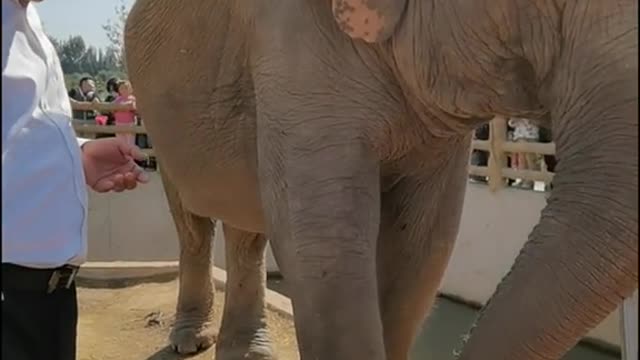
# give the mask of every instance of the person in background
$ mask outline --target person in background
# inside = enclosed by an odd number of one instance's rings
[[[113,102],[122,105],[131,105],[135,106],[135,99],[130,81],[122,80],[117,83],[118,95]],[[115,124],[119,126],[136,126],[136,112],[132,110],[113,111],[113,115],[115,119]],[[121,139],[129,144],[134,145],[135,143],[135,133],[120,133],[115,136]]]
[[[533,142],[537,142],[539,137],[539,128],[533,121],[523,118],[511,118],[508,124],[514,128],[513,135],[513,141],[521,143]],[[517,169],[522,170],[537,170],[538,168],[537,156],[535,153],[522,152],[514,154],[516,165],[515,163]],[[533,189],[533,181],[521,179],[519,182],[514,183],[514,185],[518,185],[524,188]]]
[[[105,99],[105,102],[114,102],[118,97],[119,83],[123,82],[116,78],[110,78],[106,84],[106,89],[109,94]],[[147,149],[151,147],[151,145],[147,134],[135,134],[134,136],[136,145],[143,149]],[[157,166],[154,158],[150,158],[143,161],[136,161],[136,164],[146,169],[150,169],[155,170]],[[108,113],[109,119],[107,123],[109,125],[115,125],[115,118],[112,112]],[[136,114],[136,125],[142,125],[142,119]],[[135,103],[135,97],[132,96],[132,99]]]
[[[81,102],[101,102],[96,92],[96,87],[95,82],[92,78],[88,77],[84,77],[80,79],[77,88],[74,88],[69,91],[68,96],[72,99]],[[73,112],[73,118],[79,120],[94,121],[96,116],[96,112],[92,110],[84,111],[78,110]]]
[[[2,335],[1,358],[13,360],[75,360],[78,313],[75,277],[87,256],[88,187],[98,192],[121,191],[128,190],[148,181],[148,176],[134,161],[146,158],[139,149],[114,138],[91,140],[77,139],[72,126],[71,102],[77,101],[68,97],[58,57],[43,28],[35,6],[29,0],[2,0],[2,270],[1,309]],[[89,103],[79,102],[84,108]]]
[[[104,100],[105,103],[109,103],[114,101],[117,96],[117,84],[119,80],[116,78],[111,78],[106,82],[106,86],[107,95]],[[105,111],[101,114],[107,117],[106,125],[115,125],[115,119],[113,113],[109,111]],[[115,135],[111,133],[96,133],[96,139],[101,138],[115,137]]]
[[[106,103],[112,102],[117,98],[118,94],[118,84],[120,81],[119,79],[114,77],[107,80],[106,85],[105,85],[107,93],[108,93],[103,102],[108,102]]]

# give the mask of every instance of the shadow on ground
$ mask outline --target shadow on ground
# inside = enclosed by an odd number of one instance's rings
[[[194,356],[185,355],[181,355],[172,350],[171,346],[167,345],[167,346],[161,349],[152,355],[147,358],[146,360],[178,360],[187,359]]]

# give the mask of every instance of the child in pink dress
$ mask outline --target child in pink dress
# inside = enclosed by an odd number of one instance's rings
[[[118,82],[118,86],[117,89],[118,95],[114,101],[114,103],[121,104],[135,104],[135,98],[133,95],[133,90],[129,81],[124,80]],[[113,113],[116,126],[136,126],[136,112],[132,110],[128,111],[117,111]],[[135,144],[135,133],[119,133],[115,136],[122,139],[122,140],[131,144]]]

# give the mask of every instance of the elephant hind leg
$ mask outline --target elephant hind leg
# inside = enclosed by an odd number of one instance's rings
[[[170,336],[171,346],[178,352],[184,354],[193,353],[211,346],[214,342],[217,334],[212,325],[214,293],[212,278],[212,242],[214,230],[214,225],[211,219],[197,216],[185,209],[175,187],[160,166],[160,171],[171,214],[174,220],[179,240],[180,253],[179,264],[179,289],[175,321]]]
[[[411,175],[403,178],[388,192],[383,194],[381,225],[377,254],[380,307],[387,360],[407,360],[413,343],[426,315],[434,303],[440,283],[450,258],[457,235],[461,216],[466,185],[466,164],[468,160],[468,147],[460,143],[459,151],[451,150],[452,158],[438,174]]]
[[[227,278],[224,309],[216,353],[216,359],[224,360],[235,359],[260,360],[272,360],[274,357],[267,329],[265,307],[266,272],[265,257],[265,250],[267,241],[264,235],[240,230],[224,224],[225,250]]]

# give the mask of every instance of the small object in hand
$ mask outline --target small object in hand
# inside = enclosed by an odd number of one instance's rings
[[[157,170],[157,167],[155,159],[151,157],[146,158],[148,159],[142,160],[134,160],[137,165],[146,170]]]

